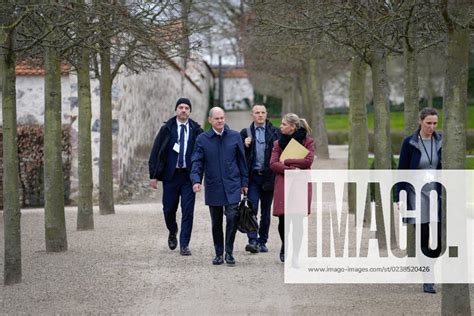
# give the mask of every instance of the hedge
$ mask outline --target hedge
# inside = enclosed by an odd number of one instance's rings
[[[43,126],[35,125],[19,125],[17,128],[17,143],[20,177],[20,197],[21,207],[35,207],[44,206],[43,149],[44,131]],[[70,133],[71,128],[70,125],[63,125],[62,132],[62,150],[64,183],[64,199],[66,204],[69,204],[70,188],[70,176],[72,156],[71,138]],[[0,128],[0,133],[3,137],[3,130]],[[0,157],[0,161],[3,161],[3,157]],[[0,172],[0,177],[4,175]],[[0,183],[4,180],[0,178]],[[1,202],[0,206],[4,206]]]
[[[333,145],[337,145],[348,144],[348,131],[328,131],[328,140],[329,144]],[[400,151],[401,145],[403,140],[407,135],[402,131],[392,131],[391,134],[392,148],[392,152],[397,155]],[[470,129],[466,131],[467,135],[467,140],[466,145],[468,153],[473,154],[474,152],[474,129]],[[373,133],[369,131],[369,152],[373,152]]]

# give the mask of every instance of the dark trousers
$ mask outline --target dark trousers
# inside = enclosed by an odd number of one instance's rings
[[[271,207],[273,199],[273,191],[264,191],[262,187],[264,181],[264,177],[260,175],[252,175],[248,188],[248,192],[247,196],[257,214],[258,212],[259,201],[260,203],[260,220],[258,234],[255,231],[247,234],[250,244],[252,242],[257,242],[261,244],[266,244],[268,240],[268,237],[271,219]]]
[[[176,220],[176,215],[180,199],[181,201],[181,210],[182,214],[181,223],[181,230],[179,239],[180,247],[187,247],[190,241],[193,223],[194,208],[195,202],[195,194],[192,189],[192,184],[188,174],[185,170],[180,172],[175,172],[172,181],[163,181],[163,196],[162,200],[164,216],[167,228],[171,234],[176,234],[178,227]]]
[[[420,242],[422,251],[427,257],[432,258],[437,258],[440,256],[442,247],[441,242],[441,233],[442,235],[441,228],[441,222],[438,222],[437,225],[438,232],[437,233],[437,238],[436,249],[431,249],[429,245],[430,229],[430,223],[426,223],[419,225],[421,230],[421,238]]]
[[[224,206],[209,206],[212,223],[212,229],[213,241],[216,255],[221,256],[224,252],[224,245],[223,222],[223,216],[225,213],[226,219],[225,247],[225,252],[232,254],[233,250],[233,246],[237,229],[237,223],[239,215],[238,204],[232,204]]]
[[[301,246],[303,234],[303,217],[299,214],[291,216],[287,216],[286,222],[286,226],[287,234],[291,233],[290,232],[290,225],[292,226],[293,242],[293,246],[295,251],[299,252]],[[282,216],[278,216],[279,221],[278,226],[278,230],[280,238],[282,242],[282,250],[285,246],[285,215],[280,215]]]

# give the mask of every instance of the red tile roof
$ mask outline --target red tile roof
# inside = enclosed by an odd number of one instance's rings
[[[227,78],[247,78],[248,76],[248,71],[245,69],[241,68],[238,68],[234,69],[229,69],[224,72],[224,77]]]
[[[43,67],[39,65],[35,65],[34,63],[27,61],[21,61],[16,64],[16,75],[19,76],[44,76],[45,72]],[[66,64],[61,64],[61,74],[64,75],[68,74],[70,71],[70,65]]]
[[[248,78],[249,76],[248,71],[244,68],[224,68],[224,78]],[[219,75],[219,69],[216,67],[214,67],[213,70],[215,77],[218,77]]]

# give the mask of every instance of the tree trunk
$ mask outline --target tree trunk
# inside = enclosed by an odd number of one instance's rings
[[[323,95],[323,83],[321,77],[320,65],[317,57],[312,56],[309,61],[310,91],[309,93],[312,106],[311,113],[311,121],[313,129],[313,135],[315,142],[315,152],[317,157],[321,159],[329,159],[328,139],[325,121],[324,96]]]
[[[466,119],[469,43],[469,31],[452,25],[448,26],[447,47],[447,65],[445,75],[445,92],[443,110],[443,146],[442,150],[443,164],[443,169],[464,169],[466,156]],[[470,296],[469,284],[444,284],[442,292],[441,310],[441,314],[471,315]],[[445,214],[443,214],[443,221],[446,221]],[[466,267],[466,274],[469,267]]]
[[[293,106],[290,112],[294,113],[298,111],[302,111],[303,109],[303,90],[301,86],[301,78],[297,75],[293,75],[293,87],[292,91],[293,95]]]
[[[287,90],[284,93],[282,100],[282,113],[287,113],[291,112],[292,104],[292,92],[291,88]]]
[[[0,29],[0,85],[2,89],[3,138],[3,206],[4,228],[4,284],[8,285],[20,283],[22,278],[21,245],[21,214],[19,202],[19,168],[17,150],[16,96],[15,54],[12,52],[13,42],[13,33]],[[2,15],[1,27],[8,23]]]
[[[79,155],[78,160],[79,190],[77,225],[77,230],[94,230],[93,209],[93,199],[92,195],[93,191],[92,164],[91,141],[91,98],[90,87],[89,64],[89,53],[87,49],[81,49],[81,59],[77,70],[78,76],[78,84],[79,122],[78,151]]]
[[[431,62],[431,54],[427,54],[428,63],[427,68],[428,70],[426,87],[427,93],[427,99],[428,107],[433,107],[433,99],[435,95],[435,93],[433,85],[433,76]]]
[[[222,58],[223,57],[219,56],[219,69],[218,90],[218,106],[224,108],[224,76],[222,64]]]
[[[67,250],[67,241],[65,220],[64,199],[64,183],[62,165],[62,146],[61,101],[61,83],[60,60],[58,54],[54,48],[45,48],[45,109],[44,152],[45,215],[45,228],[46,252],[59,252]]]
[[[418,76],[416,43],[415,36],[416,38],[415,25],[410,25],[408,32],[409,38],[405,39],[404,46],[404,52],[405,68],[404,75],[405,79],[404,102],[404,109],[405,135],[411,135],[418,127],[419,97]],[[406,237],[407,235],[407,245],[406,247],[408,256],[416,256],[416,232],[415,225],[409,224],[407,227]],[[432,67],[429,64],[428,67]]]
[[[110,47],[103,47],[100,56],[100,114],[100,146],[99,169],[99,202],[100,214],[103,215],[114,214],[113,183],[112,158],[112,147],[113,142],[112,137],[112,101],[111,88],[112,84],[111,69]]]
[[[349,169],[368,169],[368,135],[367,112],[365,100],[365,89],[366,67],[365,63],[358,57],[354,57],[352,61],[352,66],[349,91],[349,100],[350,104],[349,111],[349,120],[350,124],[349,139]]]
[[[299,78],[300,80],[302,99],[302,107],[299,114],[298,111],[296,111],[299,116],[307,119],[308,122],[311,126],[311,105],[309,95],[309,78],[307,73],[305,72],[301,72],[301,74]]]
[[[367,112],[365,100],[365,93],[366,65],[359,57],[355,56],[352,60],[352,65],[349,90],[349,148],[349,169],[368,169],[368,133]],[[355,213],[356,207],[356,189],[352,186],[348,186],[348,193],[349,213]]]
[[[404,107],[405,135],[410,135],[417,129],[418,125],[419,99],[418,74],[416,58],[417,54],[415,38],[415,25],[410,25],[408,33],[410,39],[406,39],[404,45],[405,73]]]
[[[192,1],[193,0],[181,0],[181,12],[182,30],[183,34],[182,35],[182,43],[183,69],[186,70],[187,68],[187,62],[189,57],[190,47],[190,41],[189,37],[190,33],[189,22],[189,14],[191,9]]]
[[[390,116],[388,94],[388,84],[386,68],[386,53],[384,49],[380,47],[373,48],[371,63],[374,110],[374,143],[375,165],[375,169],[391,169],[391,155],[390,122]]]

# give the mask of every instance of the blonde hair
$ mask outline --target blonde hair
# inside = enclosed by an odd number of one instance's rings
[[[293,113],[288,113],[283,116],[284,117],[282,118],[290,124],[291,124],[295,125],[297,129],[301,127],[303,127],[309,135],[310,133],[311,135],[312,130],[306,120],[307,119],[301,118],[297,115]]]

